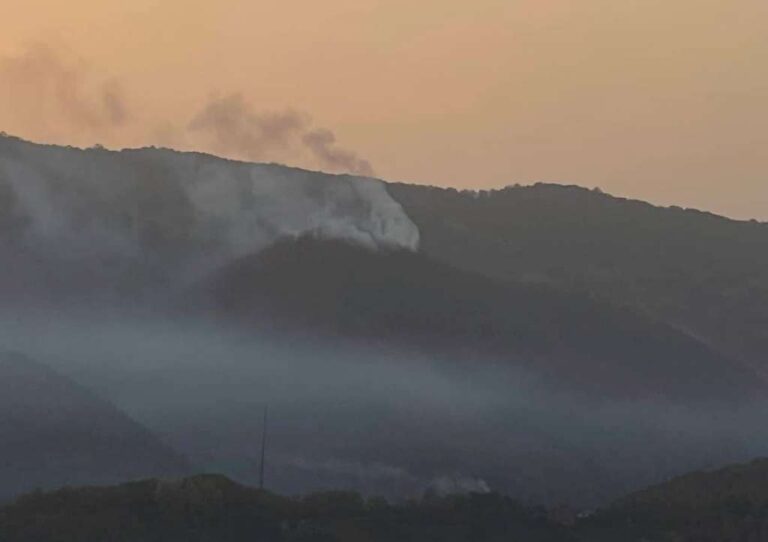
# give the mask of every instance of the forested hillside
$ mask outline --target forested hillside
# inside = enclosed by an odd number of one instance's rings
[[[288,498],[239,485],[223,477],[204,475],[177,481],[148,480],[114,487],[70,489],[44,494],[31,494],[0,510],[0,540],[19,542],[366,542],[487,542],[514,539],[530,542],[565,542],[573,539],[563,528],[549,520],[544,510],[526,506],[496,494],[472,494],[460,496],[433,496],[394,506],[381,499],[364,499],[356,493],[335,491],[311,494],[301,498]]]
[[[637,308],[706,341],[742,361],[765,371],[768,343],[768,223],[730,220],[710,213],[673,207],[663,208],[574,186],[539,184],[532,186],[513,186],[500,190],[473,192],[392,183],[388,188],[419,228],[422,252],[458,267],[502,279],[520,279],[557,285],[570,290],[579,290]]]
[[[768,540],[768,460],[763,459],[747,464],[735,465],[713,471],[688,474],[628,496],[583,523],[584,540],[603,541],[622,540],[628,542],[639,541],[714,542],[760,542]]]
[[[655,396],[677,401],[739,400],[757,397],[762,390],[750,370],[744,370],[695,339],[634,310],[616,306],[589,295],[564,291],[546,284],[495,279],[476,272],[465,271],[431,257],[403,250],[371,251],[347,243],[304,238],[278,243],[260,253],[241,259],[207,278],[198,291],[219,314],[256,323],[268,323],[388,344],[414,346],[440,356],[460,360],[464,367],[471,368],[470,360],[500,360],[511,366],[523,367],[572,392],[607,398]]]

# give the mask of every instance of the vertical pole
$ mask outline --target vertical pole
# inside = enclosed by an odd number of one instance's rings
[[[263,414],[262,436],[261,449],[260,466],[259,481],[259,488],[263,490],[264,488],[265,459],[267,432],[268,410],[268,406],[265,404]]]

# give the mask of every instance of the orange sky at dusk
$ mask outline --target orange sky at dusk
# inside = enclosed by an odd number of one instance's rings
[[[203,150],[245,159],[277,161],[330,171],[371,164],[376,175],[389,180],[473,188],[546,181],[578,184],[653,202],[703,208],[739,218],[768,218],[768,3],[763,0],[310,0],[0,0],[0,130],[34,140],[85,145],[99,142],[111,147],[160,145]],[[235,136],[224,130],[236,126]]]

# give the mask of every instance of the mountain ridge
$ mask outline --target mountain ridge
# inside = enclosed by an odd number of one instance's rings
[[[768,339],[763,332],[768,323],[768,223],[735,220],[704,212],[657,207],[640,201],[617,198],[587,189],[551,185],[517,186],[481,194],[399,184],[388,188],[420,228],[422,252],[454,266],[503,280],[542,282],[599,297],[618,304],[632,307],[692,335],[764,375],[766,371],[764,352],[768,351]]]

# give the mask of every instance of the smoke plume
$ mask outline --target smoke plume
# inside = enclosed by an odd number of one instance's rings
[[[359,157],[355,152],[336,146],[336,135],[327,128],[313,127],[310,115],[290,109],[276,112],[256,112],[240,92],[211,98],[193,118],[188,127],[188,131],[205,136],[204,145],[212,148],[215,152],[239,158],[257,161],[274,159],[280,156],[301,160],[302,153],[307,150],[317,166],[335,172],[343,172],[368,176],[373,176],[373,169],[368,161]]]
[[[0,57],[0,130],[24,137],[58,143],[80,145],[100,143],[115,147],[154,144],[218,154],[237,159],[295,164],[334,172],[373,176],[373,170],[369,162],[348,149],[338,146],[335,133],[325,127],[315,126],[309,114],[291,108],[275,111],[263,111],[257,108],[241,93],[214,95],[198,107],[190,118],[150,118],[142,113],[146,108],[132,110],[127,102],[121,81],[92,69],[88,63],[60,47],[40,44],[28,48],[17,55]]]
[[[48,138],[94,136],[100,139],[106,138],[114,128],[122,126],[130,120],[130,113],[120,85],[116,80],[104,79],[94,75],[83,61],[47,45],[36,45],[17,55],[0,58],[0,116],[7,124],[4,128],[23,133],[30,132]]]
[[[303,136],[302,141],[325,166],[334,170],[343,170],[351,173],[368,176],[373,176],[373,169],[368,161],[360,158],[353,152],[345,149],[336,147],[336,138],[334,133],[329,130],[320,128],[310,131]]]
[[[298,135],[304,131],[309,121],[307,117],[293,111],[262,113],[254,113],[241,94],[232,94],[227,96],[212,98],[194,117],[189,125],[189,130],[205,133],[208,137],[212,147],[219,152],[236,155],[253,160],[263,160],[269,156],[269,152],[275,149],[288,149]]]

